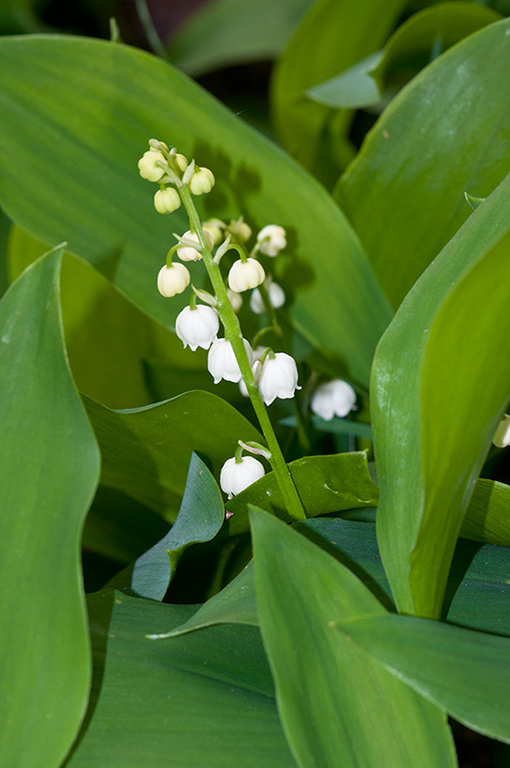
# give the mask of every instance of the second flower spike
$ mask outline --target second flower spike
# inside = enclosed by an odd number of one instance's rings
[[[189,306],[184,308],[176,318],[176,334],[183,343],[186,349],[187,344],[193,352],[199,347],[207,350],[216,338],[219,328],[219,318],[216,310],[211,307],[203,305],[200,305],[193,309]]]

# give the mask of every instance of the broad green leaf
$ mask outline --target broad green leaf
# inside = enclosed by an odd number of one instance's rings
[[[307,90],[348,68],[378,49],[384,41],[405,4],[402,0],[392,0],[382,3],[377,0],[317,0],[298,27],[276,65],[272,85],[272,103],[275,127],[283,143],[295,157],[307,167],[313,167],[316,162],[328,116],[328,109],[323,105],[310,101],[306,95]],[[350,122],[350,115],[346,112],[334,126],[338,134],[344,133]],[[335,158],[329,155],[329,164],[334,163]]]
[[[372,439],[372,430],[370,425],[365,423],[336,417],[329,421],[323,419],[317,416],[311,416],[311,424],[316,430],[336,434],[347,434],[368,439]],[[279,423],[285,426],[293,427],[297,427],[297,420],[295,416],[283,418]]]
[[[0,764],[8,768],[52,768],[61,763],[75,737],[86,707],[90,677],[89,644],[81,579],[80,542],[81,527],[99,477],[99,452],[70,374],[64,348],[59,303],[59,276],[62,248],[31,266],[6,293],[0,305],[0,374],[2,379],[0,464],[2,475],[0,501],[0,565],[2,585],[1,686],[0,715],[1,721]]]
[[[83,399],[101,450],[102,458],[101,484],[120,490],[170,520],[175,519],[183,495],[191,454],[195,451],[211,459],[214,474],[218,477],[222,464],[234,455],[239,440],[260,442],[262,438],[253,425],[226,402],[211,393],[197,391],[185,393],[171,400],[144,408],[121,411],[111,410],[88,398]]]
[[[510,279],[510,175],[474,213],[412,289],[380,343],[374,362],[371,405],[381,498],[377,522],[381,553],[399,610],[432,618],[440,615],[444,588],[453,551],[472,492],[499,420],[510,395],[510,329],[506,309],[508,300],[506,287]]]
[[[170,40],[169,53],[174,64],[182,70],[195,77],[220,68],[273,58],[282,50],[296,25],[313,0],[245,0],[209,0],[182,24]]]
[[[476,482],[467,512],[463,522],[461,535],[467,538],[510,547],[510,486],[505,484],[485,479],[480,479]]]
[[[161,641],[149,641],[145,635],[183,621],[190,612],[190,607],[164,604],[116,593],[92,595],[89,605],[91,619],[96,681],[104,674],[99,691],[95,690],[94,703],[100,693],[89,726],[68,763],[69,768],[139,768],[146,765],[162,768],[172,765],[189,768],[257,768],[264,765],[276,768],[292,768],[295,764],[290,754],[281,729],[275,704],[272,680],[258,632],[249,627],[222,627],[205,630],[190,637]],[[113,607],[111,621],[104,623],[105,601]],[[108,635],[105,661],[103,646]]]
[[[503,20],[481,30],[453,47],[424,70],[402,91],[383,114],[365,141],[362,149],[339,183],[336,196],[360,237],[380,282],[393,305],[397,307],[418,277],[472,212],[464,197],[466,191],[477,197],[487,197],[510,170],[510,78],[501,78],[501,72],[510,69],[510,20]]]
[[[426,9],[414,15],[398,28],[381,51],[356,64],[341,74],[308,90],[307,95],[312,99],[328,106],[340,108],[356,108],[378,103],[381,99],[386,89],[403,85],[402,79],[408,80],[440,54],[465,37],[483,27],[500,19],[500,15],[491,9],[472,2],[445,2]]]
[[[475,730],[510,743],[510,639],[462,629],[423,619],[387,615],[356,619],[348,623],[340,623],[337,627],[340,632],[353,640],[361,648],[380,662],[390,671],[430,701],[445,709],[452,716]]]
[[[508,584],[508,552],[501,547],[492,545],[476,546],[473,542],[459,541],[450,571],[444,616],[449,622],[478,630],[510,636],[510,613],[509,609],[510,591]],[[374,526],[345,520],[316,518],[296,525],[297,529],[346,565],[389,610],[394,610],[390,589],[378,551]],[[179,634],[219,623],[237,623],[259,625],[255,594],[253,567],[250,562],[241,573],[221,591],[210,599],[184,624],[175,628],[173,633]]]
[[[340,636],[331,625],[343,621],[353,621],[364,615],[385,616],[385,610],[367,588],[344,566],[320,548],[274,517],[252,507],[250,513],[253,538],[257,603],[263,640],[273,674],[280,717],[290,746],[300,766],[319,765],[324,768],[360,768],[395,768],[452,766],[456,764],[451,737],[444,714],[396,678],[347,639]]]
[[[150,549],[135,560],[131,577],[131,589],[141,596],[155,600],[163,600],[176,567],[182,553],[188,546],[194,543],[210,541],[220,531],[224,518],[224,510],[221,492],[214,478],[202,460],[193,452],[191,459],[184,493],[180,509],[175,522],[170,531]]]
[[[0,108],[4,117],[0,129],[0,202],[14,221],[49,244],[67,239],[70,251],[91,263],[152,318],[170,327],[189,298],[188,292],[170,301],[156,291],[156,276],[173,241],[172,232],[182,233],[189,227],[182,209],[167,217],[157,214],[153,206],[154,187],[139,177],[136,165],[150,137],[159,137],[213,170],[218,182],[210,195],[197,200],[202,215],[232,218],[242,213],[255,230],[268,223],[279,223],[289,231],[289,253],[270,265],[291,297],[290,308],[293,323],[312,344],[348,366],[353,377],[366,385],[376,343],[392,314],[349,223],[325,190],[278,148],[244,124],[197,85],[162,60],[127,46],[89,39],[41,36],[0,39]],[[200,284],[205,277],[202,263],[191,264],[192,280]]]
[[[365,452],[352,452],[326,456],[307,456],[290,463],[288,466],[308,517],[354,508],[375,506],[378,499],[378,489],[369,475]],[[226,510],[234,514],[228,521],[229,532],[232,536],[249,530],[248,513],[248,505],[253,504],[285,520],[290,521],[283,498],[271,472],[226,503]]]

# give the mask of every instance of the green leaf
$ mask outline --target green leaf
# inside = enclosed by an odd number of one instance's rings
[[[380,282],[394,306],[398,306],[415,281],[471,213],[463,198],[466,191],[479,197],[487,197],[510,170],[510,78],[501,79],[500,73],[510,68],[510,48],[508,44],[510,20],[503,20],[481,30],[452,48],[426,68],[404,89],[383,114],[365,141],[361,151],[337,186],[337,198],[359,235]]]
[[[70,251],[90,262],[151,317],[170,327],[189,298],[188,293],[169,301],[156,291],[156,276],[165,259],[174,232],[181,233],[189,227],[182,209],[167,218],[156,213],[152,204],[153,188],[138,176],[136,165],[151,136],[159,137],[213,170],[218,182],[210,195],[197,201],[202,216],[232,217],[242,213],[254,229],[275,222],[288,229],[290,248],[274,267],[275,275],[289,293],[292,322],[314,346],[318,346],[332,358],[347,362],[352,376],[366,385],[376,344],[392,314],[349,223],[325,190],[278,148],[244,124],[188,78],[162,61],[135,48],[89,39],[38,36],[0,39],[0,108],[4,116],[0,130],[0,162],[4,170],[0,179],[0,202],[15,222],[47,243],[68,239]],[[199,285],[203,280],[203,264],[191,264],[192,279]]]
[[[385,610],[373,595],[350,571],[320,548],[272,516],[252,507],[250,511],[253,539],[257,602],[263,640],[274,677],[280,717],[290,746],[299,764],[304,766],[319,765],[324,768],[371,766],[381,768],[455,766],[451,736],[443,712],[431,705],[336,632],[331,625],[340,621],[352,621],[363,615],[385,616]]]
[[[352,639],[355,643],[428,700],[443,708],[451,715],[475,730],[510,743],[510,640],[422,619],[387,615],[363,618],[338,625],[338,631]]]
[[[372,439],[372,430],[371,425],[351,420],[344,418],[334,418],[330,420],[325,420],[317,416],[311,416],[311,425],[317,430],[334,434],[347,434],[368,439]],[[280,424],[290,427],[297,427],[297,420],[295,416],[291,416],[280,420]]]
[[[371,402],[381,499],[377,521],[381,553],[399,610],[428,617],[440,616],[444,588],[453,551],[474,485],[510,394],[510,328],[507,320],[507,286],[510,279],[510,175],[458,232],[410,292],[380,344],[374,361]]]
[[[378,490],[368,473],[366,452],[350,452],[336,455],[304,457],[288,464],[290,471],[308,517],[355,508],[375,506],[378,499]],[[248,505],[253,504],[285,520],[290,521],[283,498],[271,472],[226,503],[226,510],[234,514],[228,521],[230,535],[235,535],[249,530],[248,515]]]
[[[461,535],[468,538],[510,547],[510,486],[505,484],[485,479],[480,479],[476,482],[467,512],[462,525]]]
[[[403,85],[402,78],[408,80],[431,61],[457,42],[481,28],[500,19],[501,15],[491,9],[472,2],[448,2],[436,5],[415,14],[397,29],[385,46],[383,51],[366,58],[341,74],[308,90],[307,95],[320,103],[339,108],[357,108],[378,103],[382,98],[385,90]]]
[[[252,424],[227,403],[211,393],[197,391],[186,393],[170,400],[144,408],[121,411],[111,410],[87,398],[84,402],[101,450],[102,458],[101,484],[122,491],[169,520],[175,519],[184,491],[191,454],[195,451],[210,458],[216,477],[227,458],[233,457],[239,439],[261,442],[262,437]]]
[[[149,641],[144,635],[183,621],[190,612],[190,606],[168,605],[115,593],[92,596],[89,605],[91,617],[95,670],[99,677],[104,674],[100,691],[95,690],[90,724],[68,764],[70,768],[137,768],[148,765],[158,768],[167,768],[169,764],[191,768],[257,768],[264,765],[276,768],[292,768],[295,764],[289,752],[279,723],[271,677],[258,631],[247,627],[222,627],[205,630],[190,637],[161,641]],[[113,606],[111,621],[104,621],[105,602]],[[104,645],[106,635],[108,640],[105,664]]]
[[[284,47],[294,27],[311,4],[311,0],[280,0],[276,3],[271,0],[226,0],[210,0],[191,15],[179,28],[170,40],[169,53],[174,64],[182,70],[195,77],[220,68],[274,58]]]
[[[141,596],[156,600],[163,600],[176,567],[182,553],[190,544],[209,541],[214,538],[222,526],[224,518],[224,510],[221,492],[214,478],[202,460],[194,452],[191,457],[187,479],[181,506],[175,522],[170,531],[150,549],[139,557],[134,564],[131,579],[131,589]]]
[[[402,0],[392,0],[382,3],[377,0],[318,0],[311,8],[295,32],[275,68],[272,86],[272,103],[275,126],[284,145],[307,167],[313,167],[317,159],[329,110],[323,105],[310,101],[305,95],[309,89],[355,64],[381,46],[405,4]],[[344,133],[350,122],[350,115],[346,112],[335,125],[337,136]],[[329,165],[336,159],[330,155]]]
[[[29,268],[6,293],[0,305],[0,371],[3,395],[0,401],[2,492],[0,498],[0,554],[2,578],[2,622],[4,629],[0,636],[0,652],[2,660],[0,715],[1,720],[0,765],[49,768],[60,765],[75,737],[85,709],[90,678],[89,646],[81,579],[80,536],[84,518],[99,477],[99,452],[69,371],[63,341],[59,302],[59,275],[62,252],[61,247]]]

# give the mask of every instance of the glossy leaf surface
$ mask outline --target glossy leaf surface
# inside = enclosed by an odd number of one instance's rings
[[[2,627],[0,650],[2,661],[0,715],[1,719],[0,764],[6,768],[54,768],[63,760],[76,734],[86,707],[90,675],[89,644],[81,579],[80,542],[81,529],[99,477],[99,452],[70,374],[64,348],[59,300],[59,275],[62,253],[61,249],[34,264],[11,287],[0,303],[0,368],[2,381],[0,462],[2,476],[0,502],[0,557],[2,577]]]

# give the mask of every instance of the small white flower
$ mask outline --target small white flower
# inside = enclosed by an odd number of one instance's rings
[[[241,308],[243,303],[243,299],[241,295],[230,289],[227,289],[227,295],[233,309],[237,314]]]
[[[165,297],[172,297],[183,292],[190,283],[190,274],[188,270],[185,266],[178,263],[174,263],[169,267],[165,265],[160,271],[158,275],[157,284],[159,292]]]
[[[231,290],[239,293],[250,289],[255,288],[263,282],[265,278],[265,273],[263,267],[256,259],[249,258],[244,262],[238,259],[232,266],[229,272],[228,279],[228,283]]]
[[[179,258],[183,261],[195,261],[200,260],[202,256],[199,251],[192,246],[183,246],[178,248],[176,252]],[[182,239],[196,243],[197,247],[201,247],[197,234],[187,230],[182,237]],[[214,248],[214,241],[210,233],[204,230],[204,236],[209,249]]]
[[[292,357],[285,353],[275,353],[274,358],[266,357],[262,366],[259,382],[259,392],[266,405],[270,405],[276,398],[285,399],[293,398],[296,389],[300,389],[297,384],[298,378],[298,373],[296,363]]]
[[[283,306],[285,302],[285,294],[282,288],[278,284],[271,282],[267,287],[268,294],[271,305],[275,308],[279,308]],[[255,314],[264,314],[266,311],[261,294],[258,288],[252,291],[250,299],[250,307]]]
[[[500,423],[497,429],[493,439],[493,444],[497,447],[503,448],[510,445],[510,415],[505,414],[504,418]]]
[[[250,227],[242,218],[235,220],[233,218],[228,226],[228,231],[232,233],[232,234],[238,242],[245,242],[249,240],[252,234],[252,231]]]
[[[257,238],[260,252],[268,256],[273,257],[277,256],[287,245],[286,236],[286,232],[284,228],[278,225],[267,225],[258,233]]]
[[[218,339],[212,343],[209,350],[208,359],[208,369],[214,380],[215,385],[222,379],[235,383],[239,382],[242,376],[234,351],[230,342],[225,339]],[[243,339],[250,363],[251,365],[252,357],[252,351],[251,346],[247,340]]]
[[[215,178],[212,172],[207,168],[200,168],[196,167],[196,170],[189,183],[190,192],[194,195],[200,195],[205,194],[211,191],[215,183]]]
[[[265,469],[261,462],[250,456],[243,457],[239,463],[234,457],[226,461],[221,470],[220,475],[220,485],[223,491],[228,494],[229,499],[241,492],[265,475]]]
[[[199,305],[194,309],[188,306],[183,309],[176,318],[176,334],[183,343],[185,349],[188,344],[190,348],[193,352],[199,347],[207,350],[216,338],[219,328],[219,319],[216,310],[209,306]]]
[[[179,208],[181,204],[181,200],[177,190],[171,187],[169,187],[162,190],[158,190],[155,194],[154,199],[154,205],[157,211],[162,214],[172,213]]]
[[[311,400],[311,409],[315,414],[328,421],[332,420],[334,416],[342,418],[348,415],[351,410],[355,409],[356,398],[356,394],[353,388],[346,382],[340,379],[336,379],[321,385],[315,391]]]
[[[138,165],[140,176],[145,179],[154,182],[158,181],[164,176],[165,171],[155,164],[160,161],[166,165],[166,159],[162,153],[154,150],[150,150],[146,152],[138,162]]]

